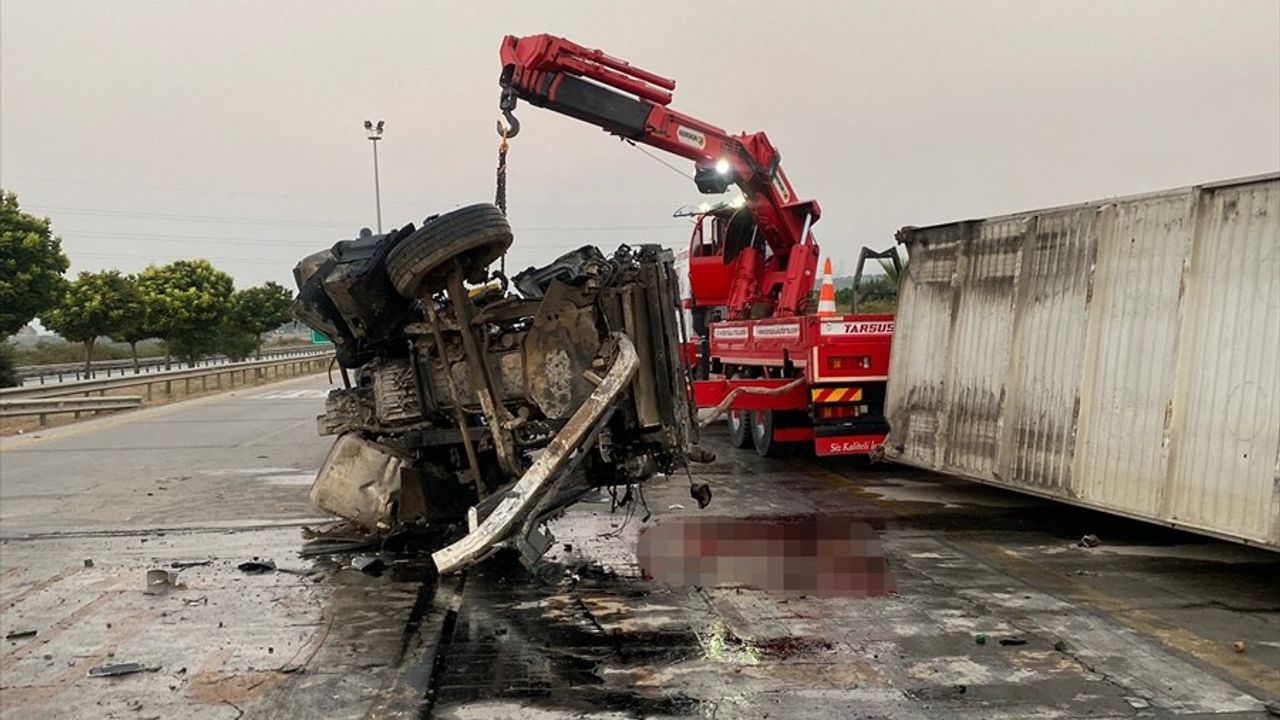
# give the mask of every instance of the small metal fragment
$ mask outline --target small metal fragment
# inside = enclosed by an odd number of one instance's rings
[[[378,575],[385,569],[386,565],[384,561],[377,557],[373,556],[358,555],[352,558],[351,563],[351,567],[366,574],[373,575]]]
[[[175,573],[165,569],[151,569],[146,572],[145,579],[145,585],[143,593],[149,595],[161,595],[169,593],[174,587]]]
[[[277,569],[274,561],[267,559],[259,559],[255,557],[250,561],[240,563],[237,568],[244,573],[256,575],[274,573]]]
[[[140,672],[154,672],[160,669],[160,665],[146,665],[141,663],[131,662],[124,662],[120,663],[108,663],[90,668],[87,674],[88,677],[111,677],[137,673]]]
[[[5,637],[6,640],[22,640],[37,636],[37,630],[33,629],[28,630],[16,631],[8,633]]]

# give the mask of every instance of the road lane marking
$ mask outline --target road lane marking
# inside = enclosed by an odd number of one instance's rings
[[[276,391],[244,396],[241,399],[254,400],[271,400],[294,399],[324,399],[328,397],[329,389],[301,389],[303,390],[283,391]]]

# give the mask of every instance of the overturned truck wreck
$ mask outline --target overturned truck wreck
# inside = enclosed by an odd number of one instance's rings
[[[544,523],[593,489],[608,487],[630,500],[632,487],[659,473],[669,474],[703,455],[697,447],[686,371],[679,355],[683,338],[671,252],[657,246],[622,247],[608,257],[592,246],[578,249],[541,268],[530,268],[509,279],[488,269],[511,246],[512,232],[502,212],[491,204],[465,207],[380,236],[365,235],[304,258],[294,270],[299,289],[294,317],[333,340],[345,387],[331,391],[318,422],[321,434],[337,436],[310,492],[315,505],[375,533],[416,525],[457,528],[454,541],[432,553],[437,569],[445,573],[468,566],[503,545],[512,545],[531,561],[543,555],[551,540]],[[690,489],[701,505],[709,501],[709,489],[701,485]]]

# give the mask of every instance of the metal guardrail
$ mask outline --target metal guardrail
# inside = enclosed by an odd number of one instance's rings
[[[0,400],[0,417],[12,417],[39,416],[41,426],[46,425],[47,415],[86,412],[100,412],[140,408],[144,402],[142,396],[133,395],[129,396],[37,398],[24,398]]]
[[[94,379],[105,373],[106,377],[146,374],[162,372],[165,361],[163,357],[140,358],[136,370],[131,359],[93,361],[87,374],[83,362],[19,366],[14,369],[24,386],[41,385],[64,382],[64,378],[72,378],[76,381],[83,379]],[[307,355],[317,351],[317,345],[300,345],[263,350],[262,359],[269,359]],[[202,358],[194,365],[186,369],[232,364],[225,356],[216,355]],[[177,360],[174,365],[182,365]]]
[[[276,378],[325,370],[332,358],[332,350],[316,349],[305,355],[294,355],[277,359],[225,364],[202,368],[176,370],[120,377],[74,381],[42,386],[28,386],[0,389],[0,402],[16,399],[35,398],[54,398],[95,395],[101,399],[107,392],[129,388],[145,388],[144,402],[152,400],[157,388],[162,386],[165,396],[173,396],[174,383],[183,382],[185,392],[191,393],[193,382],[199,381],[201,391],[208,390],[212,380],[215,388],[222,388],[224,376],[230,389],[235,387],[237,375],[241,378],[241,384],[246,385],[255,380]]]

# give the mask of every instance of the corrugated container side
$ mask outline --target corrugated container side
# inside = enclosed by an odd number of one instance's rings
[[[907,339],[918,351],[892,359],[903,366],[896,373],[919,382],[889,384],[889,395],[897,395],[894,405],[899,408],[899,423],[908,456],[915,462],[930,466],[940,461],[942,445],[939,429],[945,416],[943,411],[950,344],[950,322],[954,279],[961,232],[958,227],[948,227],[921,236],[913,251],[913,256],[907,270],[914,280],[902,283],[895,329],[895,343]]]
[[[1133,516],[1163,522],[1280,549],[1280,174],[1211,185],[905,231],[899,237],[911,254],[901,290],[889,387],[889,456],[900,461]]]
[[[968,226],[968,237],[963,239],[965,251],[958,258],[953,291],[955,306],[948,387],[946,402],[948,435],[943,463],[969,473],[990,477],[995,468],[1012,334],[1014,298],[1027,223],[1020,217],[1008,221]]]
[[[1103,225],[1094,272],[1094,291],[1087,344],[1074,470],[1079,496],[1112,508],[1149,517],[1157,515],[1160,487],[1165,476],[1165,446],[1174,386],[1179,302],[1183,267],[1190,250],[1192,194],[1182,193],[1111,204],[1103,208]]]
[[[1007,388],[1005,426],[1000,451],[998,481],[1040,488],[1049,493],[1073,495],[1071,465],[1075,439],[1076,399],[1081,378],[1090,294],[1090,274],[1096,249],[1100,214],[1094,207],[1047,213],[1029,220],[1031,241],[1023,249],[1021,283],[1015,303],[1014,340]]]
[[[1240,535],[1251,540],[1280,546],[1280,395],[1280,181],[1207,189],[1199,197],[1199,226],[1188,273],[1179,361],[1181,378],[1173,412],[1175,417],[1169,490],[1163,502],[1162,514],[1177,522],[1212,531],[1228,520]]]

